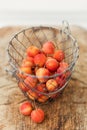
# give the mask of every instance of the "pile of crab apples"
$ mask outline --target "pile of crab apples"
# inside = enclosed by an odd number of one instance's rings
[[[21,80],[19,83],[19,87],[20,87],[22,91],[26,92],[30,99],[39,101],[40,102],[44,102],[48,100],[49,98],[49,97],[43,94],[37,92],[47,93],[45,94],[51,93],[57,90],[62,87],[65,83],[67,78],[70,74],[70,72],[69,71],[65,73],[64,72],[61,76],[62,71],[63,72],[69,67],[68,63],[64,62],[65,55],[63,51],[63,50],[56,49],[54,42],[50,41],[47,42],[43,44],[41,49],[33,45],[29,46],[27,50],[26,51],[26,57],[23,59],[22,64],[20,68],[20,71],[24,73],[20,73],[19,76],[23,79],[23,83]],[[53,98],[57,96],[57,94],[53,94],[52,96],[51,94],[51,98]],[[60,74],[60,76],[52,77],[55,74]],[[34,89],[38,91],[33,91]]]

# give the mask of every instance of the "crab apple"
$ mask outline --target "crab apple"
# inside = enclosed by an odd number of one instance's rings
[[[28,66],[23,66],[19,68],[19,70],[24,73],[17,73],[17,75],[19,78],[25,79],[27,76],[26,74],[32,74],[32,70],[31,67],[28,67]],[[25,73],[25,74],[24,74]]]
[[[46,64],[46,68],[50,71],[53,72],[51,71],[56,71],[59,66],[59,64],[57,60],[53,58],[51,58],[47,60],[45,66]]]
[[[34,61],[33,57],[29,56],[26,56],[25,60],[30,61],[34,63]]]
[[[49,79],[46,83],[46,87],[48,91],[53,91],[57,88],[58,84],[56,80],[54,79]]]
[[[30,90],[27,92],[28,97],[32,100],[34,100],[38,98],[38,94],[34,91]]]
[[[41,84],[43,83],[39,84],[38,84],[36,88],[37,90],[38,91],[44,93],[48,92],[47,91],[46,86],[46,84]],[[41,96],[43,94],[39,93],[38,92],[38,96]]]
[[[19,82],[18,85],[22,91],[26,92],[30,89],[22,82]]]
[[[65,70],[66,69],[60,66],[57,70],[58,75],[59,74],[64,72]]]
[[[20,70],[25,73],[28,74],[32,74],[32,70],[31,67],[25,66],[26,67],[21,67]]]
[[[69,72],[68,70],[65,74],[65,79],[69,78],[71,74],[70,70]]]
[[[29,58],[24,59],[22,65],[22,67],[27,67],[25,66],[29,67],[33,67],[34,65],[34,61],[32,57],[27,57]]]
[[[66,80],[61,78],[62,77],[56,77],[56,80],[58,84],[58,88],[60,88],[65,84]]]
[[[68,68],[69,65],[68,65],[68,63],[65,62],[62,62],[60,63],[60,67],[57,69],[57,73],[63,73],[60,77],[62,77],[63,79],[69,77],[70,74],[70,72],[68,71],[67,72],[64,72]],[[64,72],[64,73],[63,72]]]
[[[31,67],[35,64],[32,64],[30,61],[26,61],[22,63],[22,67]]]
[[[17,73],[16,74],[19,78],[26,79],[27,76],[25,74]]]
[[[42,95],[40,96],[39,96],[37,100],[42,103],[46,102],[49,98],[48,96]]]
[[[46,54],[53,54],[55,49],[54,43],[50,41],[45,43],[44,42],[42,49],[42,51]]]
[[[44,68],[40,68],[36,71],[36,75],[40,83],[41,82],[46,82],[48,79],[45,77],[43,76],[50,76],[50,73],[48,69]]]
[[[64,79],[68,78],[70,78],[68,77],[72,74],[71,73],[68,69],[66,72],[62,74],[62,78],[66,78]],[[69,66],[69,64],[65,62],[61,62],[60,64],[60,68],[61,67],[66,70]]]
[[[39,108],[36,109],[31,112],[31,117],[32,121],[36,123],[40,123],[43,122],[44,118],[45,115],[43,110]]]
[[[27,102],[22,103],[19,108],[19,109],[22,114],[27,116],[31,114],[33,107],[32,109],[32,104],[30,102],[26,101]]]
[[[33,46],[30,46],[27,50],[27,55],[33,57],[39,53],[40,52],[39,48],[36,48],[38,47],[31,45]]]
[[[46,92],[46,84],[41,84],[43,83],[39,84],[38,84],[36,88],[38,91],[42,92]]]
[[[40,67],[44,66],[44,65],[46,61],[46,57],[43,53],[39,53],[41,54],[37,54],[34,58],[34,61],[35,65]]]
[[[59,64],[61,65],[60,66],[57,70],[57,73],[61,73],[65,71],[68,67],[68,64],[64,62],[63,62]]]
[[[60,67],[63,67],[65,69],[69,67],[68,63],[64,62],[60,62]]]
[[[28,85],[32,88],[34,88],[36,86],[37,82],[37,78],[36,78],[29,76],[24,80],[24,81],[26,85]]]
[[[65,55],[63,51],[62,50],[58,50],[56,51],[55,51],[53,56],[57,61],[61,62],[65,57]]]

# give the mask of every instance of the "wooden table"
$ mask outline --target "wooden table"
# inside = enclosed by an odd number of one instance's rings
[[[22,116],[19,112],[19,103],[26,99],[17,86],[17,83],[5,72],[5,68],[7,65],[7,56],[6,49],[8,45],[8,42],[13,35],[18,31],[24,28],[22,27],[5,27],[0,29],[0,130],[87,130],[87,30],[84,29],[76,26],[71,27],[71,28],[73,35],[77,38],[79,46],[80,46],[80,57],[77,64],[75,68],[75,72],[73,73],[72,78],[68,85],[64,91],[63,95],[60,98],[53,102],[49,104],[41,106],[40,107],[45,111],[46,117],[43,123],[41,124],[36,124],[31,121],[29,117]]]

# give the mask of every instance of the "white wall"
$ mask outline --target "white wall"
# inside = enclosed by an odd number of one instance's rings
[[[87,0],[0,0],[0,26],[15,25],[34,25],[41,24],[39,25],[46,24],[56,24],[61,23],[62,20],[66,20],[70,22],[72,24],[76,24],[87,28]]]
[[[47,10],[52,11],[60,11],[58,10],[64,11],[62,10],[67,11],[71,11],[69,10],[74,11],[81,11],[85,10],[83,11],[87,10],[87,0],[0,0],[0,10],[4,10],[2,9],[7,10],[7,9],[12,10],[29,10],[27,11],[32,10],[40,10],[40,11],[42,10],[49,11]]]

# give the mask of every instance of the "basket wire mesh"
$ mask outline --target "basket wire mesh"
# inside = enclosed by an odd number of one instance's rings
[[[29,87],[30,92],[31,93],[22,91],[24,94],[24,95],[33,100],[37,100],[37,98],[39,102],[40,101],[38,97],[39,96],[35,96],[36,93],[41,96],[42,96],[44,100],[41,100],[41,102],[47,101],[49,98],[49,100],[55,98],[53,97],[57,97],[62,92],[69,81],[73,72],[75,64],[77,60],[79,55],[78,54],[78,50],[79,50],[77,42],[75,38],[73,37],[69,28],[69,24],[65,21],[63,21],[62,27],[47,27],[41,26],[28,28],[21,31],[14,36],[9,43],[8,50],[9,59],[9,63],[12,69],[12,71],[10,70],[13,74],[13,76],[17,79],[18,83],[18,86],[21,82],[21,85],[27,86],[28,89]],[[70,72],[66,79],[66,80],[62,86],[54,91],[50,92],[42,92],[37,90],[37,86],[34,88],[30,86],[33,84],[29,85],[25,84],[24,79],[24,78],[19,76],[19,74],[22,74],[26,76],[30,76],[33,78],[38,78],[36,77],[38,76],[34,75],[27,74],[23,72],[19,69],[21,65],[23,60],[26,56],[25,51],[26,53],[26,49],[30,46],[33,45],[41,49],[44,43],[48,41],[53,41],[56,49],[60,49],[64,51],[65,55],[65,57],[64,61],[68,63],[69,65],[69,66],[64,72],[51,75],[52,76],[44,76],[44,78],[50,79],[58,77],[62,75],[63,74]]]

